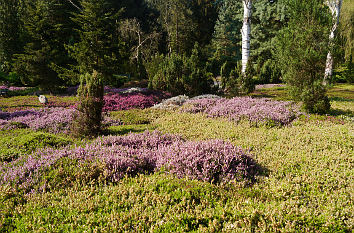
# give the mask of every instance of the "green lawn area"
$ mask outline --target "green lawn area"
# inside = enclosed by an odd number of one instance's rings
[[[194,141],[220,139],[241,147],[250,153],[262,170],[253,183],[231,181],[223,183],[212,183],[173,176],[163,170],[152,173],[126,177],[115,183],[83,177],[95,171],[81,170],[70,164],[54,166],[44,173],[49,186],[48,191],[27,193],[18,186],[4,184],[0,186],[0,232],[351,232],[354,227],[353,207],[354,193],[354,123],[353,119],[354,105],[354,85],[340,84],[331,88],[328,93],[333,110],[327,115],[303,115],[289,125],[272,127],[251,125],[246,119],[235,122],[219,118],[210,118],[203,114],[182,113],[178,110],[168,111],[147,109],[113,112],[109,115],[115,119],[120,119],[124,124],[108,128],[105,134],[118,135],[142,132],[146,130],[157,130],[163,133],[176,134],[187,140]],[[6,159],[0,160],[0,174],[5,172],[5,162],[12,158],[28,156],[31,152],[48,146],[52,148],[90,143],[65,136],[24,129],[0,130],[0,153],[8,155]],[[267,97],[278,100],[289,100],[285,86],[258,90],[252,96],[257,97]],[[0,106],[4,109],[13,109],[23,105],[35,105],[32,100],[21,104],[26,97],[0,98]],[[58,99],[58,105],[62,102],[76,102],[71,98]],[[44,142],[41,137],[48,138]]]

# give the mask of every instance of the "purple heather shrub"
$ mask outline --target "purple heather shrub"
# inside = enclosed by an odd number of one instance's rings
[[[105,103],[102,111],[112,111],[125,110],[137,108],[140,109],[144,109],[153,106],[158,103],[163,99],[170,95],[167,93],[149,90],[140,88],[142,92],[135,92],[130,90],[132,89],[127,89],[127,91],[122,91],[121,93],[104,95],[104,99]]]
[[[252,179],[257,172],[257,167],[255,161],[239,148],[234,146],[230,143],[219,140],[204,141],[198,142],[185,141],[180,136],[165,134],[155,131],[153,132],[146,132],[139,134],[132,134],[125,136],[112,136],[99,138],[91,144],[74,148],[52,149],[43,149],[32,154],[27,157],[23,157],[8,163],[0,164],[0,185],[7,184],[12,184],[29,191],[43,182],[42,180],[46,171],[52,169],[63,159],[68,159],[71,161],[78,161],[72,166],[83,166],[89,163],[93,167],[99,167],[101,175],[107,180],[111,182],[117,182],[127,175],[131,176],[140,173],[149,173],[164,168],[179,177],[186,177],[211,182],[220,182],[242,178]]]
[[[106,86],[104,88],[105,95],[104,98],[104,105],[103,110],[104,112],[111,111],[115,111],[133,109],[135,108],[142,109],[150,107],[158,103],[163,99],[167,98],[171,96],[169,93],[158,91],[151,90],[147,88],[138,88],[140,87],[132,88],[117,88]],[[70,93],[75,93],[78,87],[71,87],[66,90]],[[77,107],[76,105],[72,105],[73,108]],[[67,107],[66,105],[62,107]]]
[[[59,133],[63,132],[64,133],[68,132],[69,128],[70,128],[69,124],[72,120],[74,109],[58,108],[44,108],[46,109],[34,110],[19,111],[11,113],[0,113],[0,118],[4,119],[10,124],[13,122],[17,122],[26,125],[30,128],[36,130],[44,130],[53,133]],[[2,123],[0,127],[4,128],[5,123]]]
[[[24,90],[28,87],[17,87],[2,85],[0,85],[0,90],[3,89],[8,89],[10,91],[19,91]]]
[[[292,102],[282,101],[276,101],[265,98],[237,97],[230,99],[221,98],[221,99],[209,98],[190,100],[185,103],[181,110],[185,112],[195,113],[200,112],[207,114],[210,117],[223,117],[234,121],[238,121],[243,118],[247,118],[249,121],[259,123],[271,121],[277,124],[284,125],[288,124],[296,118],[300,114],[299,110],[294,107]]]
[[[240,147],[236,147],[230,143],[219,140],[208,140],[210,141],[192,142],[177,142],[170,146],[164,148],[157,152],[157,167],[159,168],[163,167],[179,177],[186,177],[215,183],[243,178],[253,179],[257,172],[257,165],[253,159],[243,151]]]
[[[74,114],[77,110],[73,108],[43,108],[45,109],[34,110],[18,111],[10,113],[10,112],[0,112],[0,129],[13,129],[17,127],[22,127],[26,126],[34,130],[43,130],[52,133],[69,133],[71,121],[73,120]],[[103,123],[106,125],[121,125],[122,123],[118,120],[114,120],[108,117],[105,117]],[[19,124],[13,124],[17,122]]]
[[[103,111],[111,111],[124,110],[136,108],[142,109],[150,107],[157,103],[158,101],[156,97],[152,95],[144,95],[140,93],[134,93],[130,94],[123,94],[125,95],[119,94],[108,95],[104,96],[105,105],[104,103]]]

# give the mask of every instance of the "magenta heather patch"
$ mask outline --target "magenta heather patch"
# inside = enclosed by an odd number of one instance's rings
[[[10,91],[19,91],[27,89],[27,87],[16,87],[12,86],[0,85],[0,90],[7,89]]]
[[[254,160],[240,148],[234,146],[230,143],[219,140],[214,140],[198,142],[191,142],[183,140],[180,136],[164,134],[156,132],[146,132],[139,134],[132,134],[125,136],[112,136],[99,138],[94,142],[85,146],[79,146],[73,149],[66,148],[57,150],[51,149],[40,150],[26,158],[21,158],[12,162],[0,164],[0,184],[12,184],[24,189],[28,190],[36,188],[43,178],[45,173],[56,166],[63,159],[68,159],[71,161],[78,161],[78,163],[73,163],[69,162],[68,164],[79,164],[71,166],[82,166],[89,163],[93,167],[99,167],[102,175],[110,182],[117,182],[127,175],[131,176],[140,173],[149,173],[163,168],[179,177],[186,177],[211,182],[222,182],[230,180],[237,180],[243,178],[252,180],[257,173],[257,166]]]
[[[124,110],[136,108],[142,109],[150,107],[157,103],[158,103],[158,98],[152,95],[146,95],[139,93],[133,93],[129,94],[123,94],[125,95],[119,94],[108,95],[104,96],[105,105],[104,103],[103,111],[111,111]]]
[[[140,109],[144,109],[153,106],[158,103],[163,99],[170,96],[168,93],[153,91],[146,89],[141,89],[140,92],[132,92],[130,88],[120,93],[104,95],[104,99],[105,103],[102,111],[115,111],[132,109],[136,108]]]
[[[296,118],[301,113],[296,109],[292,109],[293,107],[291,102],[281,101],[275,101],[265,98],[237,97],[230,99],[200,99],[187,101],[182,108],[182,111],[193,113],[201,112],[206,114],[210,117],[223,117],[234,121],[238,121],[243,118],[247,118],[250,122],[266,122],[271,121],[277,124],[283,125],[288,124]]]

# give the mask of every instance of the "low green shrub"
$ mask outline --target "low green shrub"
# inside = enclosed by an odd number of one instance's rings
[[[26,129],[17,129],[8,131],[4,130],[0,131],[0,162],[9,161],[13,160],[23,155],[29,154],[40,148],[50,147],[55,148],[63,147],[72,143],[72,140],[52,134],[48,133],[38,132],[34,132],[30,130]]]

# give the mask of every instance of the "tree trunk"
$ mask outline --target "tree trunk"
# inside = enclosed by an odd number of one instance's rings
[[[242,36],[242,70],[241,70],[243,74],[245,73],[250,54],[250,42],[251,28],[251,24],[252,4],[252,0],[243,0],[244,12],[243,26],[241,30]]]
[[[326,3],[330,9],[331,10],[334,22],[329,36],[329,43],[332,44],[335,36],[335,32],[338,26],[339,22],[340,12],[343,0],[328,0]],[[323,82],[324,85],[328,85],[328,81],[331,76],[332,76],[333,68],[333,57],[330,50],[327,55],[326,65],[325,69],[325,73],[324,77]]]

